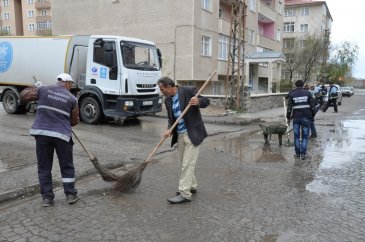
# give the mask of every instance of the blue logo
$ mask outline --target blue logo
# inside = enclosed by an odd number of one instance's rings
[[[0,42],[0,73],[3,73],[7,71],[10,67],[12,62],[13,56],[13,49],[10,43],[8,42]]]
[[[96,67],[92,67],[92,72],[93,74],[97,73],[98,69]]]

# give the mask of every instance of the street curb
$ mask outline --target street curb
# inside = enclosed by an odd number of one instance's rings
[[[0,194],[0,204],[22,197],[27,197],[32,196],[40,192],[39,183],[38,183],[26,186],[1,193]],[[99,173],[97,171],[95,168],[93,168],[77,173],[77,179],[80,180]],[[130,163],[131,162],[121,162],[123,163],[105,165],[105,168],[112,170],[120,168]],[[59,188],[63,185],[62,182],[58,181],[53,181],[53,189],[55,189]]]

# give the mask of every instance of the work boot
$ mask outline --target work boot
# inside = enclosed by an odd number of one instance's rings
[[[306,160],[307,159],[306,154],[302,154],[301,157],[302,160]]]
[[[67,201],[69,204],[73,204],[77,202],[80,198],[76,195],[72,194],[68,194],[66,195]]]
[[[309,137],[312,138],[317,138],[317,135],[313,135],[313,134]]]
[[[42,206],[45,207],[49,207],[53,205],[54,203],[53,199],[44,198],[42,202]]]
[[[174,204],[176,204],[188,202],[192,201],[190,200],[192,199],[188,199],[184,197],[180,194],[175,197],[166,199],[171,203]]]

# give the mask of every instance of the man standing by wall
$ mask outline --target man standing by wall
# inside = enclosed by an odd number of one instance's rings
[[[296,89],[295,89],[289,93],[287,114],[288,124],[292,118],[293,120],[294,140],[295,150],[295,158],[305,160],[306,158],[307,145],[310,127],[311,122],[314,116],[315,100],[312,94],[307,90],[303,89],[304,83],[302,80],[297,80],[295,83]]]
[[[207,136],[207,133],[201,116],[200,109],[208,106],[210,102],[208,98],[200,96],[196,98],[195,96],[197,92],[196,87],[177,87],[171,79],[167,77],[163,77],[158,80],[158,84],[161,91],[166,97],[165,100],[165,104],[168,116],[168,128],[170,128],[181,114],[188,104],[192,105],[189,110],[171,133],[168,129],[164,134],[164,137],[172,136],[171,148],[177,141],[178,147],[178,158],[181,165],[181,170],[179,182],[179,190],[176,197],[166,199],[171,203],[175,204],[187,202],[190,202],[192,194],[197,192],[197,182],[194,174],[196,162],[198,158],[200,145]]]
[[[57,85],[35,87],[37,86],[30,87],[23,90],[20,95],[22,101],[38,101],[36,117],[30,130],[30,134],[35,137],[36,143],[36,151],[38,163],[38,176],[44,208],[52,205],[55,196],[53,192],[52,176],[51,171],[52,171],[54,150],[56,150],[61,171],[64,191],[69,204],[73,204],[79,200],[75,186],[75,171],[73,161],[73,142],[71,136],[71,126],[76,126],[79,122],[79,110],[76,98],[69,92],[74,81],[70,75],[64,73],[57,76],[58,81]]]

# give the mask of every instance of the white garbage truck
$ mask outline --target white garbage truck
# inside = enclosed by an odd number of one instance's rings
[[[83,36],[17,37],[11,36],[0,38],[0,86],[2,90],[0,99],[6,112],[10,114],[27,113],[31,105],[20,101],[19,94],[23,89],[34,84],[37,79],[44,85],[55,84],[57,75],[61,73],[69,73],[76,82],[71,91],[78,99],[80,110],[80,117],[85,123],[94,124],[98,123],[106,118],[112,118],[117,121],[148,114],[161,112],[162,98],[156,81],[161,77],[161,68],[162,64],[161,53],[153,42],[134,38],[108,35],[89,35]]]

